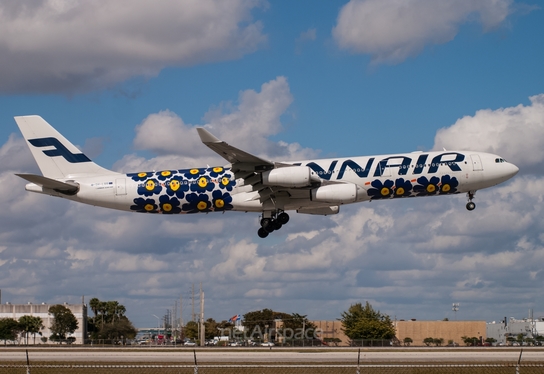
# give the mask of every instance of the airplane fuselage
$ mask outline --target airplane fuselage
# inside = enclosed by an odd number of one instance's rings
[[[232,211],[302,210],[299,212],[319,213],[321,208],[336,207],[332,210],[322,209],[323,213],[335,214],[339,205],[365,201],[409,197],[447,195],[470,192],[496,185],[510,178],[517,172],[517,168],[496,155],[478,152],[444,152],[419,152],[403,154],[346,158],[336,158],[295,162],[289,164],[309,168],[314,179],[307,185],[284,189],[276,194],[273,199],[266,199],[250,184],[246,184],[244,179],[237,179],[229,168],[219,167],[170,170],[73,178],[69,176],[64,180],[78,183],[79,191],[74,195],[68,195],[30,183],[26,190],[62,197],[82,203],[114,209],[145,213],[182,214]],[[274,187],[270,187],[270,195],[275,194]]]

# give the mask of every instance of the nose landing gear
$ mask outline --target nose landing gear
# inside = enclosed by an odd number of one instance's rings
[[[274,212],[267,213],[263,213],[263,217],[260,222],[261,226],[258,231],[258,236],[261,238],[265,238],[272,232],[281,228],[285,224],[289,221],[289,215],[284,212],[277,214]],[[267,214],[271,217],[266,217]]]
[[[472,201],[475,195],[476,191],[469,191],[467,194],[467,196],[469,200],[467,204],[466,205],[466,209],[470,211],[474,210],[476,206],[476,204]]]

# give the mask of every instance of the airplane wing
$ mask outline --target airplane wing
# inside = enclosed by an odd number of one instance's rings
[[[281,195],[292,197],[292,194],[297,192],[293,189],[301,186],[290,186],[280,183],[276,184],[268,182],[263,184],[263,175],[274,169],[283,168],[298,167],[301,165],[296,165],[265,160],[232,146],[225,142],[217,138],[212,134],[203,128],[197,128],[198,133],[203,143],[232,164],[232,171],[237,179],[239,178],[244,179],[244,185],[248,185],[252,186],[252,191],[258,191],[258,194],[254,196],[251,200],[255,200],[259,199],[263,202],[272,198]],[[308,174],[307,184],[302,189],[311,185],[317,177],[312,177]]]
[[[225,142],[217,138],[212,134],[203,128],[197,128],[197,130],[202,142],[211,149],[232,164],[233,172],[241,171],[254,172],[260,172],[273,169],[275,164],[272,162],[265,160],[232,146]]]

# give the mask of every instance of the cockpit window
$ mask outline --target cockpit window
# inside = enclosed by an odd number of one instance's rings
[[[507,162],[505,159],[501,158],[496,158],[495,161],[497,163],[502,163]]]

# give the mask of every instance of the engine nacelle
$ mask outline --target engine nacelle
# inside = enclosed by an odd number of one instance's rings
[[[320,181],[317,175],[313,170],[306,166],[294,166],[292,167],[284,167],[271,170],[262,173],[262,182],[264,185],[288,187],[289,188],[306,187],[311,186],[312,182]]]
[[[342,204],[355,202],[364,199],[364,189],[363,189],[355,184],[349,183],[341,184],[322,186],[311,190],[311,200],[321,202]]]

